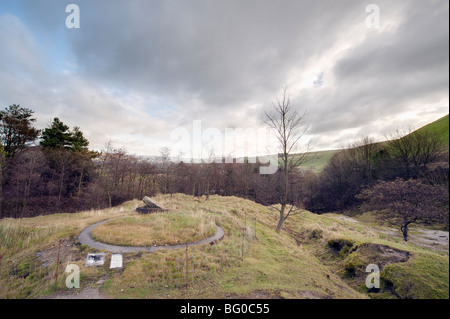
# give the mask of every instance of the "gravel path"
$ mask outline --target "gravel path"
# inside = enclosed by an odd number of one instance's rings
[[[155,252],[161,249],[171,249],[169,250],[185,248],[186,247],[186,243],[170,245],[144,247],[128,246],[122,246],[112,245],[96,241],[92,238],[91,234],[91,230],[95,227],[112,219],[108,219],[94,224],[89,226],[82,231],[78,237],[78,241],[82,244],[87,245],[93,248],[100,250],[105,250],[114,253],[139,252],[138,251],[146,250],[150,252]],[[219,226],[216,225],[217,229],[216,234],[210,237],[198,241],[187,243],[188,246],[194,246],[213,243],[223,238],[224,234],[224,230]]]

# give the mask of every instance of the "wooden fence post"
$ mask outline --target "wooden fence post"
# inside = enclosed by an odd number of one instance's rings
[[[188,287],[188,245],[186,242],[186,290]]]
[[[59,264],[60,256],[60,252],[61,244],[62,240],[59,240],[59,244],[58,253],[57,261],[56,276],[56,283],[58,279]]]

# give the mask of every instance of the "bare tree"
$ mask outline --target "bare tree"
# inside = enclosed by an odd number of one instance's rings
[[[9,198],[15,198],[14,202],[18,205],[17,210],[21,217],[27,216],[28,205],[38,194],[44,185],[42,177],[42,173],[46,168],[46,161],[44,156],[40,149],[41,148],[33,147],[16,154],[9,162],[9,183],[15,187],[9,191]]]
[[[389,214],[388,218],[392,221],[398,221],[405,243],[408,239],[408,231],[409,225],[416,222],[421,219],[438,219],[443,222],[448,221],[448,210],[449,202],[448,192],[446,188],[440,185],[430,185],[416,179],[404,180],[399,178],[391,182],[382,181],[373,187],[363,191],[358,197],[365,201],[364,209],[369,210],[387,210]]]
[[[368,136],[364,136],[359,140],[350,145],[348,149],[351,149],[355,160],[359,162],[364,169],[369,172],[373,169],[373,161],[375,157],[381,148],[380,144],[375,142],[374,139]]]
[[[141,161],[138,166],[138,183],[137,188],[138,186],[137,198],[143,198],[143,196],[152,196],[156,193],[157,187],[156,182],[157,168],[155,164],[148,161]]]
[[[270,113],[265,112],[266,117],[265,122],[270,128],[274,130],[278,141],[278,144],[281,149],[280,168],[283,173],[283,185],[281,188],[281,194],[280,199],[281,209],[277,208],[279,212],[279,220],[276,229],[277,233],[280,231],[285,220],[292,214],[296,212],[295,205],[289,202],[289,176],[292,171],[306,161],[308,150],[304,152],[300,153],[298,149],[299,142],[308,130],[308,126],[305,125],[305,120],[306,112],[298,113],[292,106],[290,98],[286,88],[284,88],[281,96],[273,105],[273,111]]]
[[[214,148],[215,147],[212,147],[208,149],[208,158],[205,160],[201,159],[201,170],[202,178],[204,182],[204,193],[206,196],[206,200],[208,200],[211,193],[211,185],[212,179],[217,168],[214,158],[215,157]]]
[[[388,150],[392,157],[400,161],[403,165],[406,171],[407,176],[413,175],[417,174],[420,169],[426,169],[429,164],[435,162],[443,155],[445,150],[444,143],[438,135],[433,132],[421,130],[419,131],[414,131],[411,129],[405,130],[398,130],[391,136],[388,142]]]
[[[121,177],[123,176],[124,172],[124,166],[123,162],[126,157],[126,150],[123,148],[114,148],[110,140],[105,146],[100,157],[101,163],[98,176],[98,181],[104,191],[106,196],[108,200],[109,207],[113,207],[113,201],[114,193],[120,193],[122,189],[119,189]]]
[[[173,163],[170,157],[171,149],[168,147],[162,147],[159,152],[160,154],[159,161],[161,169],[161,173],[162,175],[160,179],[160,190],[162,194],[172,193],[171,184],[172,175],[171,172],[173,164]]]
[[[45,149],[44,152],[46,159],[47,157],[48,165],[49,169],[47,173],[50,177],[51,184],[53,184],[52,190],[48,192],[49,200],[56,198],[55,208],[61,209],[62,200],[70,193],[69,190],[72,183],[72,173],[73,169],[74,157],[71,150],[61,148],[59,149]]]
[[[351,170],[359,172],[360,178],[364,185],[373,180],[373,174],[375,158],[377,154],[381,149],[380,143],[376,143],[373,139],[367,136],[365,136],[357,141],[351,144],[345,149],[342,152],[344,157],[348,164],[348,166]]]

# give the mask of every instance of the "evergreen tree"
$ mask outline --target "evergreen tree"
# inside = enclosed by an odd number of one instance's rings
[[[41,137],[40,144],[43,149],[70,149],[74,151],[80,151],[87,150],[87,146],[90,144],[78,127],[75,127],[71,132],[69,126],[66,125],[56,117],[53,121],[50,127],[43,130]]]
[[[30,109],[21,107],[14,104],[4,110],[0,111],[0,144],[3,146],[6,157],[11,158],[18,152],[24,149],[29,144],[36,140],[40,131],[32,127],[32,122],[36,122],[36,119],[31,117],[34,112]]]

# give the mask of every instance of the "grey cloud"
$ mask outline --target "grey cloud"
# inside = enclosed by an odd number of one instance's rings
[[[43,72],[42,62],[43,64],[43,52],[39,50],[38,45],[33,37],[21,20],[9,13],[0,14],[0,43],[2,43],[2,50],[0,50],[0,74],[5,77],[14,74],[20,76],[25,76],[29,73]]]
[[[411,106],[420,102],[424,104],[438,101],[443,98],[448,98],[448,86],[449,82],[448,69],[449,50],[448,41],[448,4],[440,1],[430,3],[418,2],[410,2],[401,8],[405,18],[400,26],[391,33],[373,34],[366,38],[364,42],[348,51],[342,60],[337,62],[333,70],[337,84],[337,90],[324,90],[322,95],[314,101],[315,108],[312,130],[313,134],[328,134],[332,135],[343,128],[360,128],[370,127],[374,119],[385,119],[388,124],[392,116],[408,110]],[[380,5],[381,11],[389,9],[389,3],[385,6]]]
[[[54,116],[63,114],[70,118],[69,122],[85,128],[98,145],[109,136],[129,136],[131,146],[137,147],[141,138],[154,141],[151,137],[167,138],[169,131],[177,126],[190,127],[193,120],[201,120],[208,126],[220,128],[252,126],[262,124],[263,110],[267,109],[294,70],[301,72],[309,67],[326,50],[342,39],[353,42],[344,36],[352,26],[359,25],[364,29],[365,7],[371,1],[217,1],[99,1],[77,0],[81,13],[81,29],[64,28],[66,2],[41,0],[19,0],[26,21],[12,32],[0,31],[0,39],[11,40],[15,33],[22,32],[26,40],[0,50],[0,101],[5,104],[19,103],[18,98],[36,109],[36,114],[48,121]],[[322,145],[337,147],[342,129],[357,128],[362,134],[373,128],[373,119],[387,119],[410,108],[411,103],[437,101],[448,98],[448,5],[446,1],[378,1],[382,15],[399,12],[403,20],[397,30],[370,34],[363,42],[350,48],[331,70],[321,70],[323,77],[318,76],[315,86],[304,90],[294,102],[297,107],[307,109],[312,136]],[[53,74],[46,68],[42,53],[49,42],[60,42],[77,64],[72,75]],[[135,112],[130,112],[133,102],[116,99],[113,93],[106,93],[105,89],[149,98],[147,102],[136,104]],[[30,52],[25,58],[16,57],[13,52],[20,49]],[[328,84],[333,75],[336,81],[334,87]]]
[[[119,86],[136,89],[161,95],[173,96],[186,93],[198,95],[204,103],[211,107],[229,107],[236,103],[250,100],[261,91],[274,91],[284,85],[286,75],[292,66],[301,64],[315,51],[324,49],[332,43],[335,33],[329,29],[344,27],[345,18],[359,7],[355,5],[351,10],[331,2],[314,3],[297,1],[170,1],[135,1],[131,2],[115,1],[79,1],[83,26],[75,32],[66,31],[69,44],[76,56],[83,75]]]
[[[448,38],[448,6],[443,10],[444,2],[436,1],[434,2],[415,2],[409,6],[404,8],[406,19],[398,29],[393,32],[368,37],[364,43],[350,51],[346,58],[342,60],[336,68],[336,72],[339,77],[352,80],[365,79],[373,76],[387,78],[405,74],[412,76],[421,76],[424,70],[430,72],[443,71],[448,64],[449,49]]]

